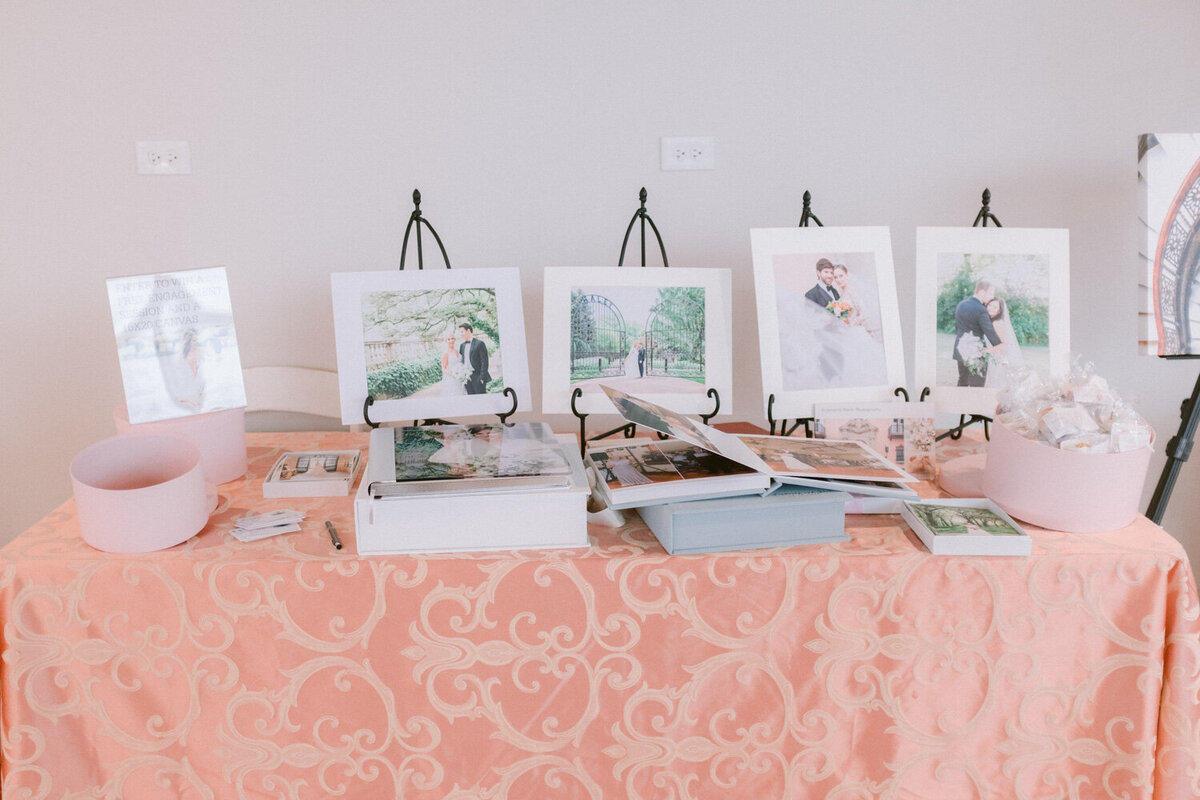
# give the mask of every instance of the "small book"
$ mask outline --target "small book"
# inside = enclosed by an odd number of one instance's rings
[[[844,508],[849,494],[799,486],[780,485],[769,495],[697,500],[642,507],[637,511],[667,552],[673,555],[850,541],[844,529]]]
[[[934,555],[966,555],[1029,556],[1032,549],[1032,541],[1028,534],[993,502],[985,498],[972,499],[944,499],[927,502],[905,502],[901,508],[901,516]]]
[[[621,509],[691,499],[721,497],[765,492],[771,485],[770,477],[750,467],[694,444],[680,440],[646,441],[627,444],[589,444],[585,460],[597,477],[597,491],[611,508]]]
[[[263,482],[263,496],[271,498],[348,496],[360,462],[360,451],[356,450],[335,451],[286,452],[278,458]]]
[[[550,428],[544,423],[517,423],[512,425],[494,424],[419,426],[374,429],[371,434],[371,446],[367,470],[368,492],[374,498],[389,498],[521,491],[540,488],[570,487],[572,470]]]

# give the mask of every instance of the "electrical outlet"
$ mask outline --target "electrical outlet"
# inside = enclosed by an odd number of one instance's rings
[[[663,137],[661,141],[661,170],[711,170],[715,168],[715,141],[713,137]]]
[[[137,141],[136,145],[137,155],[137,170],[139,174],[164,175],[185,175],[191,173],[190,162],[190,149],[187,141]]]

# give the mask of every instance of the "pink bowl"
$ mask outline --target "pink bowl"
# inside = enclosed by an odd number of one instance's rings
[[[217,499],[215,488],[205,477],[198,448],[184,438],[147,434],[128,434],[103,440],[84,449],[71,461],[70,472],[82,538],[98,550],[117,553],[139,553],[167,548],[184,541],[204,528]]]
[[[1152,451],[1151,447],[1116,454],[1092,454],[1067,451],[1026,439],[1000,423],[992,423],[982,486],[984,494],[1011,516],[1043,528],[1072,532],[1101,532],[1125,527],[1136,518]]]

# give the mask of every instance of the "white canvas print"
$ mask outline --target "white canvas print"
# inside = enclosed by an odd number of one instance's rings
[[[751,230],[758,315],[764,406],[774,394],[773,418],[810,417],[814,403],[825,401],[870,401],[890,399],[893,390],[906,381],[889,229],[882,227],[846,228],[795,228]]]
[[[931,399],[939,412],[993,415],[997,392],[1014,369],[1028,366],[1046,375],[1064,375],[1069,363],[1069,241],[1066,229],[973,228],[921,228],[917,230],[916,386],[931,388]]]
[[[107,287],[130,423],[137,424],[246,406],[246,397],[225,267],[210,268],[108,279]]]
[[[530,407],[528,369],[518,269],[517,268],[336,273],[331,276],[343,424],[364,423],[363,409],[368,393],[375,399],[368,414],[375,423],[427,417],[448,418],[509,411],[513,400],[502,392],[511,387],[524,408]]]
[[[732,413],[731,321],[730,270],[724,269],[609,267],[549,267],[545,269],[544,326],[543,412],[570,413],[572,392],[582,392],[574,405],[580,413],[616,413],[601,387],[602,383],[687,414],[711,413],[716,403],[706,392],[716,388],[721,400],[720,414]]]
[[[1139,201],[1139,228],[1142,233],[1139,270],[1139,312],[1140,352],[1160,356],[1183,356],[1200,354],[1200,134],[1143,134],[1139,139],[1138,183]]]

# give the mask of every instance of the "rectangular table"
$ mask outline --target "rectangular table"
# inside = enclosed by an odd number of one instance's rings
[[[220,488],[220,505],[205,531],[174,549],[138,556],[102,554],[83,544],[70,501],[0,551],[2,797],[9,798],[503,798],[1161,798],[1200,796],[1200,615],[1193,577],[1180,544],[1143,517],[1121,531],[1085,536],[1032,529],[1035,553],[1028,559],[931,557],[895,515],[848,516],[849,543],[678,557],[668,557],[635,515],[622,529],[592,528],[589,549],[371,558],[356,556],[350,498],[263,500],[260,479],[283,450],[366,448],[365,434],[249,434],[250,473]],[[236,517],[284,506],[308,512],[303,531],[245,546],[227,533]],[[323,525],[326,518],[337,524],[347,548],[335,552]]]

